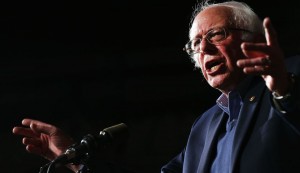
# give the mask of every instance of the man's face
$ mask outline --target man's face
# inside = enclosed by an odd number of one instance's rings
[[[242,32],[236,31],[227,30],[227,38],[216,45],[210,43],[205,39],[202,40],[200,44],[200,53],[196,53],[194,59],[196,59],[198,62],[202,71],[203,75],[207,81],[212,87],[217,89],[224,93],[227,93],[236,87],[238,84],[245,76],[241,69],[237,67],[236,62],[237,60],[245,57],[242,52],[241,47],[242,39],[241,41]],[[202,38],[206,33],[212,29],[220,27],[230,28],[229,21],[231,15],[229,9],[225,7],[210,7],[199,13],[196,17],[193,23],[190,33],[190,39],[198,38]]]

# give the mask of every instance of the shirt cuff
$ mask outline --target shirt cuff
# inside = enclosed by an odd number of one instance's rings
[[[278,95],[276,92],[272,92],[273,100],[272,98],[275,107],[278,111],[284,114],[285,114],[290,111],[292,111],[294,107],[293,96],[294,91],[295,87],[294,88],[295,82],[295,75],[291,73],[289,75],[291,83],[291,85],[290,89],[288,93],[282,96]]]

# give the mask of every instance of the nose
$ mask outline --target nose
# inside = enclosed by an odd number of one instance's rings
[[[212,52],[214,49],[214,45],[210,43],[209,43],[207,39],[202,39],[200,43],[199,52],[199,53],[203,54],[208,53],[212,53]]]

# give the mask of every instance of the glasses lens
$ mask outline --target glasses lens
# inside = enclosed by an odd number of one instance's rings
[[[226,39],[226,32],[224,28],[215,28],[206,33],[203,37],[205,39],[211,44],[217,45],[215,44],[217,44],[221,41],[225,39]],[[192,55],[199,52],[200,50],[200,46],[202,39],[203,38],[196,38],[194,39],[189,41],[185,46],[185,51],[190,55]]]
[[[216,44],[225,39],[226,37],[226,33],[224,28],[217,28],[215,29],[214,29],[210,31],[206,34],[206,39],[212,44]]]
[[[201,39],[199,38],[195,38],[197,39],[190,40],[185,46],[185,50],[189,55],[193,55],[194,54],[198,51],[199,51]]]

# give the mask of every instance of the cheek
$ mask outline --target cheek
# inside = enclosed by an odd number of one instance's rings
[[[197,67],[198,67],[202,69],[202,68],[203,64],[202,66],[203,62],[203,58],[200,58],[202,57],[198,54],[195,54],[193,58],[194,62],[195,60],[196,66]]]
[[[204,61],[202,56],[201,58],[200,54],[198,57],[197,55],[197,61],[198,65],[200,68],[203,73],[204,65]]]
[[[206,73],[203,71],[204,67],[203,56],[202,59],[200,55],[196,56],[198,57],[195,57],[197,61],[197,65],[201,70],[202,73],[205,78],[206,78]]]
[[[226,59],[228,66],[234,68],[232,67],[237,67],[236,63],[238,59],[241,59],[245,57],[241,50],[240,46],[228,46],[226,47],[220,47],[219,50],[221,53]]]

